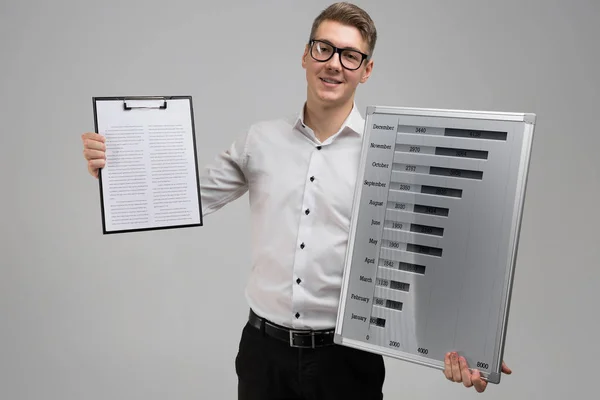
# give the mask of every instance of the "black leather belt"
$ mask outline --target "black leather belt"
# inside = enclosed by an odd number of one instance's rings
[[[249,324],[262,331],[267,335],[287,343],[292,347],[305,348],[314,348],[333,345],[334,329],[328,330],[293,330],[273,323],[257,315],[250,309]]]

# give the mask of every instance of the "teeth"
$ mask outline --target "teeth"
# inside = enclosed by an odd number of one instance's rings
[[[330,80],[332,79],[320,78],[324,81],[328,83],[339,83],[338,81]]]

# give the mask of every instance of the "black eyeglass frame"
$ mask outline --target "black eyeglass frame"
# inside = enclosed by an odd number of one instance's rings
[[[314,39],[309,39],[309,45],[311,58],[318,62],[326,62],[330,60],[335,54],[339,54],[340,63],[344,68],[352,71],[357,70],[362,66],[364,61],[369,59],[369,55],[352,48],[339,48],[330,43],[326,41]],[[342,60],[341,53],[344,51],[350,51],[355,52],[361,55],[362,57],[359,64],[357,68],[349,68],[345,66]],[[312,54],[313,47],[316,42],[324,44],[333,48],[333,50],[329,58],[325,60],[319,60],[315,58]]]

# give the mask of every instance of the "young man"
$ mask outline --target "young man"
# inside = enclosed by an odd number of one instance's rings
[[[364,120],[353,102],[358,84],[367,82],[373,68],[372,56],[377,37],[374,23],[365,11],[349,3],[336,3],[324,10],[315,20],[301,62],[306,71],[307,99],[300,112],[293,117],[255,124],[202,172],[201,184],[203,212],[206,216],[248,192],[252,217],[253,258],[251,275],[246,290],[250,311],[249,321],[243,330],[235,365],[239,381],[239,399],[381,399],[385,373],[383,358],[378,355],[332,344],[350,224],[352,202],[358,169]],[[471,374],[464,360],[453,353],[447,355],[445,375],[448,379],[483,391],[486,385],[477,372]],[[82,135],[89,172],[96,177],[106,161],[104,138],[94,132]]]

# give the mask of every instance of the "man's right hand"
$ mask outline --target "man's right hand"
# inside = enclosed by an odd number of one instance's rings
[[[87,161],[89,173],[98,179],[98,171],[106,165],[106,152],[105,137],[97,133],[85,133],[81,135],[83,143],[83,153],[84,157]]]

